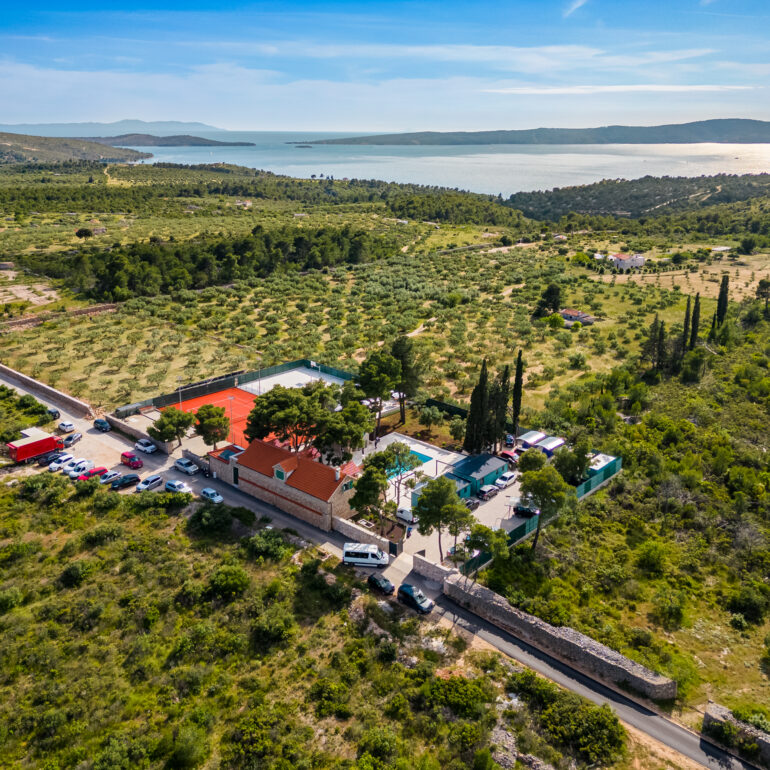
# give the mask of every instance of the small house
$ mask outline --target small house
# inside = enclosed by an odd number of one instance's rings
[[[587,471],[589,478],[599,473],[617,458],[606,454],[598,453],[593,456],[589,464],[588,471]]]
[[[473,455],[465,458],[451,467],[450,475],[466,480],[470,485],[471,491],[474,495],[482,486],[493,484],[504,473],[508,471],[508,464],[506,460],[488,453],[483,453],[479,455]]]
[[[519,441],[526,450],[533,447],[546,438],[548,435],[542,432],[533,430],[523,434],[524,435],[519,436]]]
[[[576,322],[578,322],[585,326],[592,325],[596,319],[589,314],[583,311],[567,308],[566,308],[559,311],[559,315],[561,315],[565,322],[565,325],[570,326]]]

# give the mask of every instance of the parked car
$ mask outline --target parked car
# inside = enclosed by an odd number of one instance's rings
[[[61,466],[60,471],[63,475],[68,475],[71,470],[81,463],[85,461],[86,458],[72,458]]]
[[[163,477],[157,474],[153,474],[140,481],[136,488],[137,492],[145,491],[153,489],[163,484]]]
[[[110,484],[121,476],[120,472],[115,470],[108,470],[107,472],[100,476],[100,484],[107,485],[105,484]]]
[[[524,500],[519,500],[514,506],[514,514],[520,516],[527,518],[538,515],[540,515],[540,509],[536,507],[532,501]]]
[[[513,484],[517,478],[517,474],[514,472],[509,471],[509,472],[504,473],[495,481],[495,485],[500,489],[505,489]]]
[[[63,440],[63,445],[66,449],[66,447],[70,447],[82,439],[82,433],[77,432],[67,435]]]
[[[111,429],[111,425],[106,419],[102,418],[97,418],[93,424],[94,428],[102,432],[109,432]]]
[[[157,451],[157,446],[148,439],[142,438],[135,443],[135,449],[143,452],[149,454],[153,453]]]
[[[69,421],[63,421],[58,424],[58,430],[64,434],[73,432],[76,429],[73,423]]]
[[[164,488],[166,492],[179,493],[192,493],[192,490],[189,485],[185,482],[177,480],[168,480],[166,483]]]
[[[515,444],[515,437],[511,434],[506,434],[505,438],[505,442],[504,442],[506,447],[513,447]]]
[[[485,501],[497,495],[499,491],[498,487],[491,485],[483,485],[477,493],[477,497],[481,500]]]
[[[475,498],[468,498],[463,500],[463,502],[470,511],[474,511],[479,508],[480,504],[479,500]]]
[[[48,470],[52,472],[58,472],[68,463],[73,460],[73,455],[69,453],[62,453],[54,460],[48,465]]]
[[[134,452],[130,451],[126,451],[121,454],[121,463],[128,466],[130,468],[135,470],[143,467],[143,463],[142,459],[137,456]]]
[[[193,462],[186,458],[181,458],[175,461],[174,466],[176,469],[189,475],[193,475],[199,472],[200,468]]]
[[[367,579],[367,584],[375,591],[385,595],[390,595],[394,593],[395,587],[391,581],[380,574],[372,573]]]
[[[46,410],[50,419],[54,420],[56,419],[60,419],[61,415],[60,411],[54,407],[50,407]]]
[[[84,459],[70,470],[68,474],[71,479],[75,480],[82,474],[94,467],[94,463],[90,460]]]
[[[397,599],[409,607],[423,614],[429,613],[434,606],[434,602],[424,595],[420,589],[408,583],[404,583],[398,588]]]
[[[352,542],[343,544],[343,563],[357,566],[383,568],[387,566],[389,562],[389,555],[380,549],[374,544],[358,543]]]
[[[100,467],[96,467],[86,471],[82,474],[77,477],[76,481],[84,481],[93,478],[97,477],[101,477],[107,473],[108,469],[102,466]]]
[[[516,465],[519,460],[519,455],[514,452],[504,450],[500,452],[498,456],[502,459],[506,460],[510,465]]]
[[[214,489],[209,487],[202,489],[200,495],[204,500],[217,504],[224,502],[224,497]]]
[[[406,524],[410,525],[414,525],[419,521],[414,513],[413,509],[403,508],[398,508],[396,515],[396,519]]]
[[[122,475],[115,479],[111,484],[111,488],[114,490],[118,490],[138,484],[140,480],[139,474],[132,473],[130,474]]]
[[[39,467],[47,466],[54,462],[61,457],[63,453],[59,451],[53,451],[55,452],[50,452],[43,455],[37,460]]]

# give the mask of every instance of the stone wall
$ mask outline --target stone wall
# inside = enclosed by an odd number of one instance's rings
[[[332,516],[332,529],[338,532],[350,542],[365,543],[377,545],[382,550],[386,553],[389,553],[390,544],[388,540],[365,528],[349,520],[336,516]]]
[[[734,717],[730,710],[710,701],[704,714],[702,730],[707,736],[714,726],[729,723],[736,727],[741,738],[758,746],[759,754],[754,760],[758,761],[766,767],[770,767],[770,734],[758,729],[753,726],[738,720]]]
[[[35,395],[45,399],[55,406],[59,407],[73,413],[79,417],[92,417],[93,413],[89,404],[19,372],[4,365],[0,364],[0,375]]]
[[[540,619],[512,607],[505,598],[459,574],[452,574],[444,580],[443,591],[452,600],[502,629],[544,651],[569,662],[576,667],[600,679],[628,687],[654,700],[669,700],[676,697],[677,687],[676,682],[633,661],[571,628],[553,626]]]
[[[144,431],[108,413],[104,418],[109,422],[112,427],[122,433],[136,439],[144,438],[150,440],[157,446],[159,451],[163,452],[168,455],[172,453],[175,447],[175,442],[165,442],[159,441],[151,437]]]
[[[441,583],[452,574],[457,572],[457,570],[437,564],[417,554],[413,554],[413,570],[419,575],[429,580]]]

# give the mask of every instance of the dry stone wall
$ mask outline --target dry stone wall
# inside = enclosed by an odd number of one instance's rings
[[[133,438],[139,439],[144,438],[149,440],[155,444],[159,450],[169,455],[173,452],[175,446],[174,442],[162,442],[151,437],[146,432],[111,414],[107,414],[104,418],[115,429]]]
[[[389,553],[389,541],[373,532],[349,520],[336,516],[332,516],[332,530],[337,531],[350,542],[373,544],[377,546],[386,553]]]
[[[442,583],[448,577],[458,571],[451,568],[444,567],[429,560],[417,554],[413,554],[413,570],[419,575],[427,579],[435,582]]]
[[[459,574],[454,574],[444,579],[443,592],[458,604],[530,644],[573,664],[578,668],[606,681],[627,686],[653,700],[669,700],[676,697],[677,687],[676,682],[629,659],[617,652],[571,628],[553,626],[540,619],[512,607],[505,598]]]
[[[49,401],[54,405],[71,412],[80,417],[89,417],[93,416],[92,410],[89,404],[19,372],[7,366],[0,364],[0,374],[11,382],[31,392],[34,396],[39,396]]]
[[[730,710],[710,701],[704,713],[702,731],[707,734],[716,726],[721,726],[728,723],[736,728],[739,736],[743,741],[756,744],[758,748],[758,761],[766,767],[770,767],[770,734],[736,719]]]

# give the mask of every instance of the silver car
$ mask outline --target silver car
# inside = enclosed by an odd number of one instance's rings
[[[136,493],[153,489],[163,484],[163,480],[162,476],[156,474],[147,477],[136,485]]]
[[[54,461],[49,464],[48,470],[52,472],[57,472],[62,470],[65,465],[73,460],[73,454],[66,453],[61,455]]]

